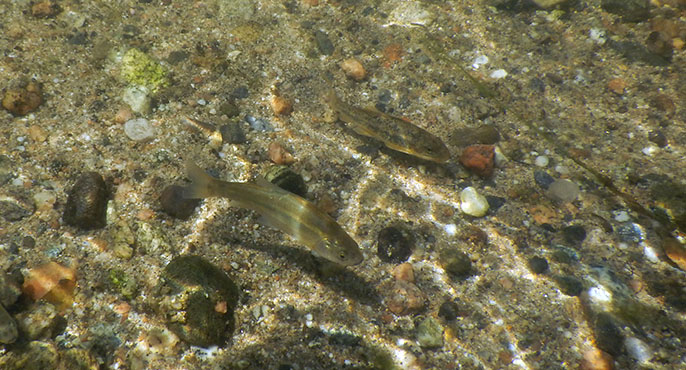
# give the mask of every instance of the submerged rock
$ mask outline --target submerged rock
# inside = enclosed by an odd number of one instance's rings
[[[107,187],[101,175],[95,172],[86,172],[79,177],[69,193],[63,217],[65,222],[70,225],[86,230],[101,228],[106,225],[106,217],[108,193]]]
[[[439,348],[443,346],[443,328],[439,322],[435,319],[431,317],[428,317],[419,324],[416,329],[416,335],[417,341],[422,348]]]
[[[163,286],[169,290],[169,299],[162,305],[166,310],[169,329],[190,345],[205,347],[216,345],[222,345],[233,330],[233,312],[238,302],[239,290],[233,281],[220,269],[201,257],[192,255],[178,257],[171,261],[165,268],[163,274]]]
[[[392,263],[399,263],[407,261],[407,260],[412,253],[413,243],[411,239],[402,231],[395,227],[388,227],[379,231],[377,238],[377,255],[382,261]]]
[[[18,333],[17,326],[15,321],[0,303],[0,343],[6,344],[13,343],[18,337]]]

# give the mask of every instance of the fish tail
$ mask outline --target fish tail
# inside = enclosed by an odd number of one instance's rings
[[[204,171],[190,159],[185,163],[187,176],[193,182],[184,189],[184,197],[188,199],[197,199],[206,198],[214,196],[213,190],[215,179]]]

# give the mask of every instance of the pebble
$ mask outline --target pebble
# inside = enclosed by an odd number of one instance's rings
[[[23,337],[29,340],[38,340],[51,338],[59,334],[60,325],[64,319],[59,315],[57,310],[54,305],[40,301],[38,304],[33,306],[27,311],[20,312],[16,316],[18,326]]]
[[[494,160],[495,154],[493,145],[488,145],[478,144],[469,146],[463,151],[459,159],[460,162],[465,168],[483,178],[488,178],[494,173]]]
[[[486,198],[487,201],[489,206],[489,210],[493,212],[495,212],[506,203],[506,198],[502,197],[496,196],[487,195]]]
[[[264,176],[266,180],[284,189],[304,198],[307,192],[307,187],[302,176],[295,172],[287,166],[279,165],[273,165],[266,171]]]
[[[285,115],[283,116],[290,115],[293,111],[293,107],[291,102],[287,99],[281,96],[274,95],[270,101],[270,106],[271,104],[272,109],[276,115]]]
[[[31,13],[34,17],[39,18],[47,18],[54,17],[62,11],[61,7],[55,1],[51,0],[46,0],[33,4],[31,7]]]
[[[386,227],[377,233],[377,255],[383,262],[392,263],[399,263],[407,261],[412,252],[414,245],[413,241],[403,231],[396,227]]]
[[[627,86],[627,84],[623,79],[619,78],[614,78],[607,83],[607,88],[614,93],[618,95],[623,95]]]
[[[127,274],[124,270],[118,269],[110,269],[108,275],[109,281],[113,288],[126,299],[130,300],[135,298],[138,290],[138,284],[136,280],[132,277]]]
[[[148,114],[151,110],[151,105],[152,103],[149,89],[143,86],[133,85],[128,87],[123,91],[122,96],[122,101],[128,105],[131,109],[131,111],[141,114]]]
[[[185,255],[173,259],[164,269],[162,277],[164,286],[168,288],[171,296],[169,300],[164,300],[161,308],[167,312],[167,324],[170,330],[188,344],[201,347],[220,346],[225,342],[232,329],[233,312],[238,302],[239,290],[233,281],[220,269],[200,256],[190,255]],[[217,305],[227,309],[216,310]],[[182,315],[178,315],[176,311],[182,311]]]
[[[1,303],[0,305],[0,343],[7,344],[15,342],[18,337],[18,332],[17,325],[15,321],[5,309]]]
[[[549,163],[549,160],[547,156],[537,156],[534,161],[534,164],[539,167],[544,168],[542,167],[547,167]]]
[[[620,355],[623,351],[623,335],[615,322],[615,319],[608,313],[600,312],[594,321],[592,327],[596,342],[596,346],[600,349],[616,357]]]
[[[618,15],[626,22],[639,22],[649,18],[650,16],[649,0],[601,0],[601,7],[606,11]]]
[[[43,128],[37,125],[32,125],[27,129],[27,133],[30,139],[35,142],[40,143],[44,142],[47,140],[48,134]]]
[[[380,290],[386,294],[384,302],[390,311],[397,315],[407,315],[419,312],[425,305],[426,298],[424,294],[415,284],[401,280],[396,280],[385,286]]]
[[[555,181],[550,185],[548,189],[547,194],[551,199],[564,203],[572,202],[578,197],[580,193],[580,189],[578,185],[570,180],[564,179],[560,179]]]
[[[676,239],[671,237],[664,237],[662,243],[662,248],[669,260],[676,264],[681,270],[686,271],[686,246],[680,242]]]
[[[35,212],[35,203],[28,197],[18,191],[16,194],[8,194],[3,197],[4,199],[0,201],[0,217],[7,221],[12,222],[19,221],[31,215]]]
[[[635,337],[628,337],[625,341],[625,348],[628,354],[640,364],[648,363],[653,357],[653,353],[646,343],[639,339]]]
[[[534,256],[528,260],[528,265],[530,270],[535,273],[538,274],[543,274],[549,271],[549,266],[548,261],[544,258],[536,256]]]
[[[582,293],[583,289],[583,285],[581,281],[577,278],[570,276],[562,275],[560,276],[556,276],[555,279],[561,292],[566,295],[571,296],[578,296]]]
[[[443,327],[437,320],[432,317],[427,317],[419,323],[419,324],[416,328],[416,336],[418,344],[423,348],[439,348],[443,346]]]
[[[279,142],[273,141],[268,145],[268,155],[271,161],[278,165],[288,165],[294,163],[295,159],[292,154],[285,149]]]
[[[219,130],[222,140],[222,144],[241,144],[246,142],[246,137],[241,126],[238,122],[231,122],[221,126]]]
[[[356,81],[361,81],[365,79],[367,75],[366,71],[362,64],[358,60],[354,58],[349,58],[340,63],[340,67],[344,72],[347,77],[352,79]]]
[[[40,85],[37,83],[32,81],[22,87],[7,89],[2,100],[2,107],[11,113],[16,116],[23,116],[36,110],[43,103],[43,99]]]
[[[658,130],[653,130],[648,133],[648,139],[655,144],[660,148],[664,148],[668,143],[668,141],[666,137],[662,131]]]
[[[626,222],[619,226],[616,230],[619,240],[626,243],[632,243],[637,244],[645,239],[645,233],[640,225],[630,222]]]
[[[440,305],[438,312],[438,316],[448,321],[452,321],[456,319],[460,314],[460,308],[457,303],[451,300],[446,300]]]
[[[218,110],[221,114],[225,115],[229,118],[236,117],[240,112],[240,110],[234,99],[229,99],[221,104],[218,109]]]
[[[456,128],[450,138],[451,142],[450,143],[455,146],[468,146],[474,144],[484,144],[491,145],[497,143],[500,139],[500,135],[497,129],[491,125],[482,125],[475,128]]]
[[[269,132],[274,131],[274,129],[270,122],[266,120],[261,118],[257,118],[249,115],[246,115],[244,119],[250,126],[254,131]]]
[[[13,276],[0,272],[0,305],[8,307],[14,304],[22,293],[20,287],[16,280]],[[22,240],[22,247],[31,248],[30,243],[25,243]]]
[[[159,199],[164,212],[173,217],[178,219],[185,220],[189,218],[193,213],[198,204],[200,204],[201,199],[188,199],[184,197],[184,187],[177,185],[168,185],[162,192]]]
[[[451,275],[460,279],[464,279],[472,275],[473,273],[471,260],[467,254],[452,247],[445,247],[439,253],[439,262],[444,269]]]
[[[36,341],[30,341],[10,363],[7,369],[14,370],[34,370],[55,369],[59,369],[59,354],[55,345],[48,342]]]
[[[138,118],[129,120],[124,124],[124,129],[125,133],[129,139],[136,141],[142,141],[149,140],[155,137],[155,131],[153,127],[147,119],[143,118]]]
[[[483,196],[478,193],[475,188],[471,187],[467,187],[460,192],[460,208],[464,213],[474,217],[481,217],[485,216],[489,209],[489,204],[487,199]]]
[[[541,170],[535,170],[534,173],[534,179],[537,185],[544,189],[548,189],[549,188],[551,184],[555,182],[555,179],[550,175],[546,172]]]
[[[571,244],[578,246],[582,244],[585,239],[587,235],[586,231],[584,227],[580,225],[573,225],[565,227],[562,231],[564,236],[565,241]]]
[[[406,281],[412,283],[415,281],[414,273],[412,264],[406,262],[398,265],[392,269],[392,273],[393,277],[397,280],[401,280]]]
[[[335,48],[328,36],[324,31],[320,30],[316,30],[314,33],[315,42],[319,52],[323,55],[329,56],[333,54]]]
[[[71,189],[68,196],[63,216],[64,221],[69,225],[77,227],[85,230],[96,229],[104,227],[106,223],[107,200],[109,196],[109,192],[105,183],[101,175],[95,172],[87,172],[80,175]]]

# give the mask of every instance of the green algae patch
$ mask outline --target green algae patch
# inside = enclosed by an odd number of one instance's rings
[[[168,72],[160,63],[145,53],[135,48],[131,48],[123,55],[122,62],[121,75],[124,80],[130,84],[142,86],[148,89],[153,93],[158,92],[160,88],[165,87],[169,85]]]

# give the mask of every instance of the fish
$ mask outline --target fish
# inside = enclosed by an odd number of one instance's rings
[[[393,150],[426,160],[441,163],[446,162],[450,157],[450,152],[441,139],[429,132],[409,122],[397,117],[371,109],[365,109],[352,106],[341,100],[333,89],[330,89],[325,99],[327,103],[336,114],[340,120],[346,122],[350,128],[358,134],[375,139],[381,142],[387,147]]]
[[[280,230],[290,236],[294,240],[310,249],[313,254],[344,266],[358,265],[363,260],[363,256],[357,243],[334,219],[307,200],[275,185],[262,178],[247,182],[229,182],[220,180],[209,175],[189,159],[186,163],[186,172],[192,183],[184,188],[184,198],[191,199],[199,199],[215,197],[228,198],[232,205],[253,210],[261,216],[260,222]]]

